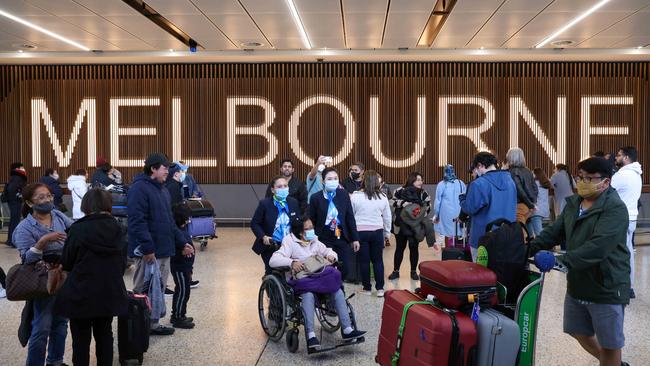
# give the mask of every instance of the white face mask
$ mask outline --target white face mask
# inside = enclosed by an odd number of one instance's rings
[[[56,180],[60,179],[59,178],[59,175],[57,174],[52,174],[51,177],[55,179]]]

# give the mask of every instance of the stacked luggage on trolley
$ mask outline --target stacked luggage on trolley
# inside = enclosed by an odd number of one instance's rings
[[[209,240],[217,237],[214,209],[212,205],[208,200],[200,198],[191,198],[186,201],[192,212],[192,216],[188,227],[190,235],[196,242],[200,243],[200,250],[203,251],[207,246]]]
[[[386,291],[376,358],[376,362],[383,366],[412,365],[425,365],[530,366],[534,365],[535,340],[544,275],[550,268],[544,268],[539,272],[529,270],[524,233],[519,224],[501,220],[493,225],[479,242],[479,263],[483,253],[487,258],[481,264],[455,259],[423,262],[419,265],[421,285],[415,292],[404,290]],[[518,247],[515,262],[511,256],[506,263],[498,253]],[[521,269],[513,274],[517,277],[514,281],[512,268]],[[464,253],[458,250],[458,257],[464,257]]]

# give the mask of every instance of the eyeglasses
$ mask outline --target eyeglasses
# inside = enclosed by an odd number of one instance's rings
[[[601,176],[588,177],[576,176],[574,178],[576,182],[580,182],[583,181],[587,183],[591,183],[594,180],[601,180],[605,178]]]
[[[34,196],[33,199],[36,200],[41,201],[49,199],[53,199],[53,195],[49,194],[45,195]]]

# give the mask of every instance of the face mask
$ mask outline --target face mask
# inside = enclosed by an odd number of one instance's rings
[[[287,188],[280,188],[275,190],[275,195],[278,199],[283,200],[284,200],[288,197],[289,193],[289,189]]]
[[[337,180],[329,180],[325,182],[325,187],[326,191],[330,192],[334,191],[338,188],[339,184],[339,181]]]
[[[312,241],[315,237],[315,230],[313,229],[309,229],[311,230],[306,230],[304,233],[304,239],[310,241]]]
[[[51,212],[54,208],[54,206],[53,202],[47,202],[49,203],[35,204],[31,208],[35,211],[42,214],[46,214]]]
[[[360,175],[360,173],[356,172],[351,172],[350,175],[353,180],[355,180],[359,179]]]
[[[60,179],[59,178],[59,175],[57,174],[52,174],[51,177],[56,180]]]
[[[579,195],[583,198],[589,199],[589,198],[593,197],[599,193],[600,191],[600,183],[592,183],[594,182],[589,183],[582,181],[578,182],[577,181],[576,187]]]
[[[184,181],[186,177],[186,173],[181,173],[180,177],[180,181],[182,182]]]
[[[317,169],[318,171],[319,172],[320,172],[324,171],[326,167],[325,166],[324,164],[320,164]]]

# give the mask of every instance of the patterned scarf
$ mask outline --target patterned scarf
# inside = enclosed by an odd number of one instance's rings
[[[290,233],[290,223],[288,206],[286,200],[281,200],[274,196],[273,197],[274,204],[278,210],[278,216],[274,230],[273,235],[273,240],[279,243],[281,243],[284,237]]]
[[[325,222],[325,225],[329,226],[330,230],[335,231],[339,223],[338,215],[338,211],[333,201],[333,200],[336,195],[336,190],[329,192],[323,191],[325,197],[328,201],[328,205],[327,214]]]

